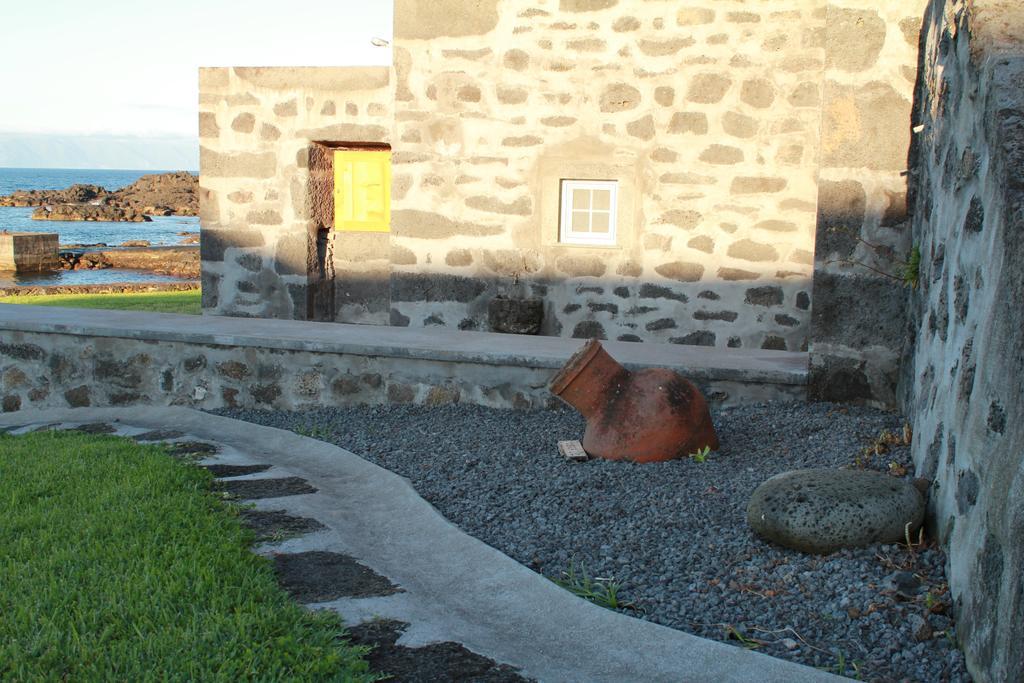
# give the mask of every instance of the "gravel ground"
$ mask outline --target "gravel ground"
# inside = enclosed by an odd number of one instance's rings
[[[883,429],[900,432],[904,420],[893,413],[821,403],[777,403],[721,409],[713,416],[723,447],[702,463],[686,460],[644,465],[596,460],[574,465],[559,458],[556,441],[582,437],[583,421],[574,410],[515,412],[465,405],[441,407],[403,406],[328,408],[298,413],[222,409],[219,414],[281,428],[337,444],[410,479],[418,492],[461,528],[545,576],[558,578],[574,563],[594,577],[614,578],[621,586],[620,598],[635,604],[627,613],[688,632],[868,681],[969,681],[949,616],[943,552],[930,543],[910,551],[903,545],[876,546],[815,557],[771,545],[754,536],[745,522],[745,505],[755,486],[779,472],[805,467],[850,466]],[[864,465],[884,470],[890,462],[908,464],[908,448],[894,445],[888,453],[866,457]]]

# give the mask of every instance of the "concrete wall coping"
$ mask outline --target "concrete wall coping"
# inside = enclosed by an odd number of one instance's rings
[[[409,328],[264,319],[148,313],[0,304],[0,330],[155,341],[167,341],[220,346],[250,347],[324,353],[537,368],[560,368],[584,341],[580,339],[447,330],[432,328]],[[694,380],[727,380],[771,384],[804,385],[807,379],[808,353],[763,350],[723,349],[671,344],[604,342],[609,353],[628,368],[668,367]]]

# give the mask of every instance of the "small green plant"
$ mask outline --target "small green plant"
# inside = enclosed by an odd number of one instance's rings
[[[329,429],[316,425],[304,425],[293,429],[296,434],[323,441],[329,441],[332,435]]]
[[[863,673],[861,670],[862,663],[856,661],[848,662],[845,655],[842,651],[836,651],[836,663],[831,667],[820,667],[825,670],[836,675],[851,678],[858,681],[863,680]]]
[[[892,248],[886,245],[874,244],[865,240],[855,231],[843,226],[832,227],[831,231],[845,233],[872,250],[876,255],[899,268],[898,273],[894,274],[860,261],[848,258],[829,261],[826,263],[838,263],[849,266],[860,266],[888,278],[900,281],[905,285],[916,289],[918,285],[921,257],[919,245],[914,244],[904,260],[900,261]]]
[[[915,244],[912,248],[903,267],[903,282],[912,288],[916,289],[919,283],[919,279],[921,258],[921,253],[919,245]]]
[[[751,650],[759,648],[762,644],[761,642],[748,637],[743,634],[737,629],[729,624],[727,627],[727,633],[729,638],[737,640],[745,649]]]
[[[710,446],[705,446],[701,448],[694,452],[689,454],[687,457],[691,459],[697,463],[702,463],[706,462],[707,458],[711,451]]]
[[[637,609],[632,603],[620,600],[618,595],[621,585],[612,578],[590,577],[584,564],[573,559],[570,563],[568,569],[562,573],[562,578],[551,579],[555,584],[577,596],[609,609]]]

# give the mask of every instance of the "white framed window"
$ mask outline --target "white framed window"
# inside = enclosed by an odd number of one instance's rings
[[[593,245],[616,245],[616,226],[618,195],[618,181],[596,180],[563,180],[561,184],[559,241],[568,244]]]

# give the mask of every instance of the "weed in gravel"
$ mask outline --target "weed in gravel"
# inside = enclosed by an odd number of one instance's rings
[[[689,458],[698,463],[702,463],[706,462],[707,458],[710,453],[710,446],[706,446],[688,455],[688,459]]]
[[[744,649],[752,650],[760,647],[765,643],[763,641],[752,638],[745,635],[732,625],[726,625],[727,639],[732,639],[738,641]]]
[[[893,447],[910,447],[913,435],[909,424],[905,424],[900,432],[896,432],[886,429],[881,431],[877,437],[867,446],[862,449],[854,459],[854,466],[859,469],[872,468],[873,460],[889,453]],[[891,461],[886,464],[887,471],[895,476],[904,476],[907,472],[909,464]]]
[[[317,425],[304,425],[294,429],[294,432],[299,435],[315,439],[328,442],[333,438],[333,434],[330,429]]]
[[[572,559],[567,570],[563,572],[561,578],[550,579],[556,584],[577,596],[609,609],[637,609],[632,603],[621,601],[618,596],[621,585],[612,578],[590,577],[583,563]]]
[[[841,651],[835,652],[836,662],[832,667],[819,667],[824,670],[837,675],[859,681],[863,681],[863,675],[861,669],[863,663],[856,661],[847,661],[845,654]]]

